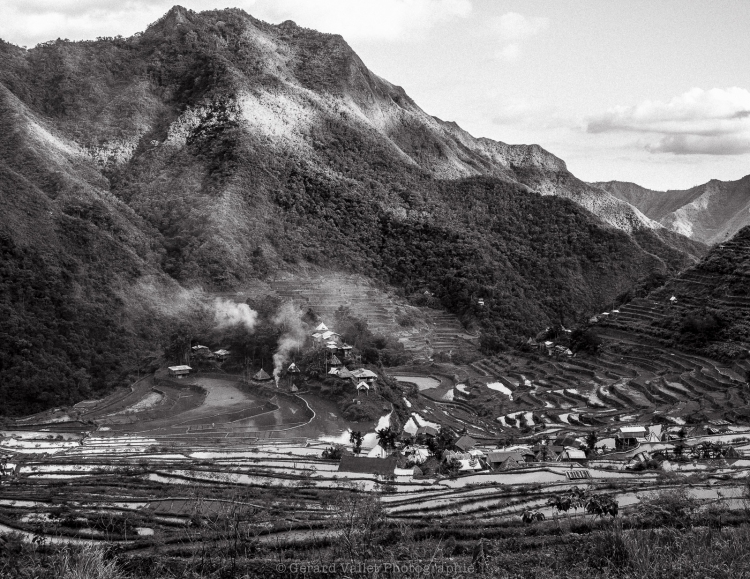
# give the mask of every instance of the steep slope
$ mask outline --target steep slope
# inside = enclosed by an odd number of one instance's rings
[[[726,361],[747,360],[750,352],[750,227],[744,227],[731,240],[717,245],[697,264],[685,270],[645,296],[620,307],[621,315],[607,321],[605,325],[659,341],[666,345],[675,346]]]
[[[3,343],[0,382],[12,412],[32,400],[40,406],[68,402],[117,382],[145,351],[165,344],[162,338],[174,330],[181,288],[241,289],[248,281],[299,269],[357,272],[414,298],[429,290],[442,305],[482,332],[484,348],[495,349],[553,321],[571,321],[599,307],[647,273],[674,271],[689,264],[702,247],[653,226],[625,203],[574,178],[559,159],[536,146],[512,146],[472,137],[459,128],[426,115],[401,89],[372,74],[340,37],[322,34],[288,23],[272,27],[236,9],[195,14],[178,6],[140,35],[87,42],[49,42],[28,51],[0,42],[0,148],[3,260]]]
[[[719,243],[729,238],[746,225],[750,224],[750,175],[739,180],[725,182],[714,180],[687,190],[670,190],[665,192],[653,191],[634,184],[614,181],[594,184],[636,207],[649,217],[667,228],[697,241],[709,244]]]

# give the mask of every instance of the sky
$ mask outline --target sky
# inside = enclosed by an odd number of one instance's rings
[[[736,180],[750,173],[750,68],[746,62],[750,49],[750,0],[396,0],[181,0],[181,6],[197,11],[235,6],[262,20],[276,24],[291,19],[301,26],[342,35],[372,71],[402,88],[429,114],[457,123],[476,137],[486,137],[509,143],[536,143],[563,159],[574,174],[585,181],[627,180],[655,190],[684,189],[715,179]],[[27,47],[55,38],[92,39],[98,36],[131,35],[146,28],[172,6],[175,0],[2,0],[1,39]]]

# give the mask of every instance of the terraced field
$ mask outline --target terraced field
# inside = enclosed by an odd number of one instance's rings
[[[737,368],[725,366],[709,359],[644,343],[642,337],[617,331],[609,325],[602,333],[606,339],[604,351],[596,357],[579,356],[561,359],[539,354],[523,355],[500,355],[470,364],[477,384],[466,399],[482,399],[489,394],[502,399],[505,415],[497,417],[502,424],[508,424],[508,417],[514,418],[522,411],[531,411],[533,419],[525,419],[519,426],[532,425],[532,421],[583,428],[617,422],[649,422],[660,417],[674,424],[684,424],[688,417],[737,421],[737,410],[750,406],[750,391]],[[498,393],[497,383],[511,394]]]
[[[405,300],[359,276],[339,274],[326,275],[290,277],[273,281],[269,285],[278,296],[298,303],[304,308],[310,308],[327,323],[331,322],[337,309],[343,306],[349,308],[354,315],[366,320],[370,328],[376,333],[396,336],[418,358],[431,358],[435,353],[456,351],[460,348],[476,349],[478,337],[470,334],[455,316],[445,311],[409,305]]]

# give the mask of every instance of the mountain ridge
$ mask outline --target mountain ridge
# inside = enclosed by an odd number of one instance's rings
[[[536,145],[510,145],[472,137],[458,126],[427,115],[400,89],[371,73],[340,36],[322,34],[287,23],[271,26],[235,9],[194,13],[177,7],[138,36],[79,42],[53,41],[28,50],[0,43],[0,171],[1,236],[4,254],[2,313],[10,330],[0,334],[0,370],[9,407],[25,408],[31,403],[64,404],[120,384],[141,353],[169,351],[170,336],[196,316],[191,307],[212,291],[240,291],[251,281],[302,268],[357,273],[384,284],[410,299],[429,291],[437,302],[482,334],[483,348],[505,348],[533,329],[560,322],[570,324],[611,300],[645,274],[674,272],[694,262],[704,248],[663,228],[651,228],[625,203],[574,178],[560,159]],[[611,213],[600,217],[575,203],[576,196],[605,210],[613,202]],[[622,230],[607,221],[624,219]]]
[[[638,208],[646,215],[668,229],[709,245],[719,243],[730,238],[750,222],[750,175],[734,181],[723,181],[713,179],[703,184],[684,190],[653,191],[633,183],[614,181],[591,184],[607,191]]]

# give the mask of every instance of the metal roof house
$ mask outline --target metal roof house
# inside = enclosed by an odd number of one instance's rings
[[[178,366],[168,367],[169,377],[175,377],[180,378],[185,375],[188,375],[192,368],[186,365],[180,365]]]

